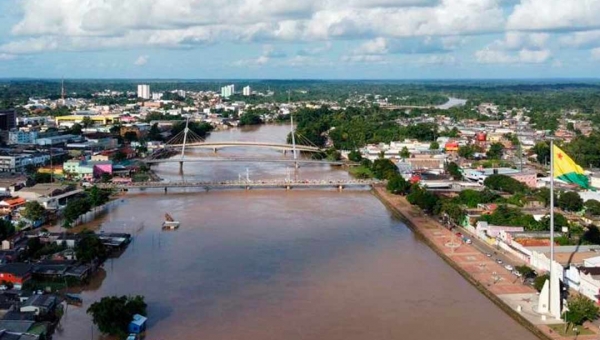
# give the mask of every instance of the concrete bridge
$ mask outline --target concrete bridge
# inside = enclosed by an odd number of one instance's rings
[[[280,163],[317,164],[340,165],[356,166],[358,163],[343,161],[311,160],[313,159],[287,159],[283,158],[279,159],[275,158],[263,158],[241,157],[213,157],[191,158],[186,157],[182,159],[178,158],[148,159],[141,160],[147,164],[172,163],[182,163],[180,162],[189,163],[216,162],[224,162],[263,163]]]
[[[275,189],[279,188],[289,190],[296,188],[311,188],[315,189],[324,188],[334,188],[340,190],[348,188],[370,188],[371,186],[383,182],[376,180],[300,180],[296,181],[278,180],[258,180],[254,181],[242,180],[236,181],[204,182],[144,182],[123,184],[109,183],[97,184],[101,188],[117,189],[125,191],[139,189],[137,190],[152,189],[164,189],[166,193],[169,188],[202,188],[207,190],[214,189],[239,189],[243,190],[258,189]]]

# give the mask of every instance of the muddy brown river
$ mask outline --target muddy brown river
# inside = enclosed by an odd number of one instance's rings
[[[128,194],[121,205],[101,220],[103,230],[131,232],[135,240],[120,257],[106,262],[104,271],[82,293],[84,307],[69,307],[55,339],[102,339],[84,310],[93,302],[107,295],[144,295],[149,306],[149,328],[146,339],[261,340],[374,340],[393,339],[528,340],[536,338],[495,306],[445,263],[368,191],[224,191],[201,192],[192,190],[164,193],[160,190]],[[222,180],[236,179],[247,170],[252,178],[284,178],[290,172],[285,164],[198,163],[184,167],[185,178]],[[215,133],[210,137],[215,140],[251,140],[283,141],[289,128],[278,126],[264,126],[250,131],[235,130]],[[345,178],[346,172],[324,165],[302,167],[297,174],[302,178],[321,179]],[[164,232],[159,228],[166,211],[182,222],[178,231]],[[246,155],[270,157],[285,157],[274,151],[222,150],[227,155]],[[178,164],[166,164],[158,167],[158,174],[168,180],[178,180]]]

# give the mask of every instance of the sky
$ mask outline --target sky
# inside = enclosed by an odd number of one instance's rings
[[[277,79],[447,79],[600,78],[600,0],[120,0],[0,0],[0,78],[64,78]]]

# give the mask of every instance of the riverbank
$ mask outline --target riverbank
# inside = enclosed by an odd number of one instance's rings
[[[541,339],[571,339],[559,335],[550,329],[549,322],[541,321],[541,316],[534,314],[532,301],[537,301],[537,294],[533,288],[521,284],[519,278],[515,279],[508,271],[473,246],[465,244],[458,240],[452,232],[408,202],[405,197],[389,194],[383,186],[374,186],[373,190],[376,196],[388,207],[403,217],[407,224],[425,243],[462,276],[511,317]],[[597,339],[597,334],[586,336],[580,336],[576,339]],[[516,311],[520,308],[521,312]],[[536,318],[539,322],[535,322]]]

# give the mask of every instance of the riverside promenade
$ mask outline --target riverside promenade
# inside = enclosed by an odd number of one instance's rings
[[[527,328],[541,339],[578,339],[585,340],[598,339],[599,330],[591,324],[585,325],[586,331],[596,333],[589,335],[580,334],[576,337],[562,337],[548,326],[561,322],[556,320],[544,320],[534,311],[537,304],[537,294],[534,288],[522,284],[520,279],[513,275],[501,265],[473,246],[463,243],[451,231],[444,227],[436,220],[426,215],[417,207],[412,206],[405,197],[389,194],[383,185],[374,185],[373,189],[376,196],[391,209],[399,214],[404,218],[411,229],[425,241],[436,253],[493,302],[522,325]]]

